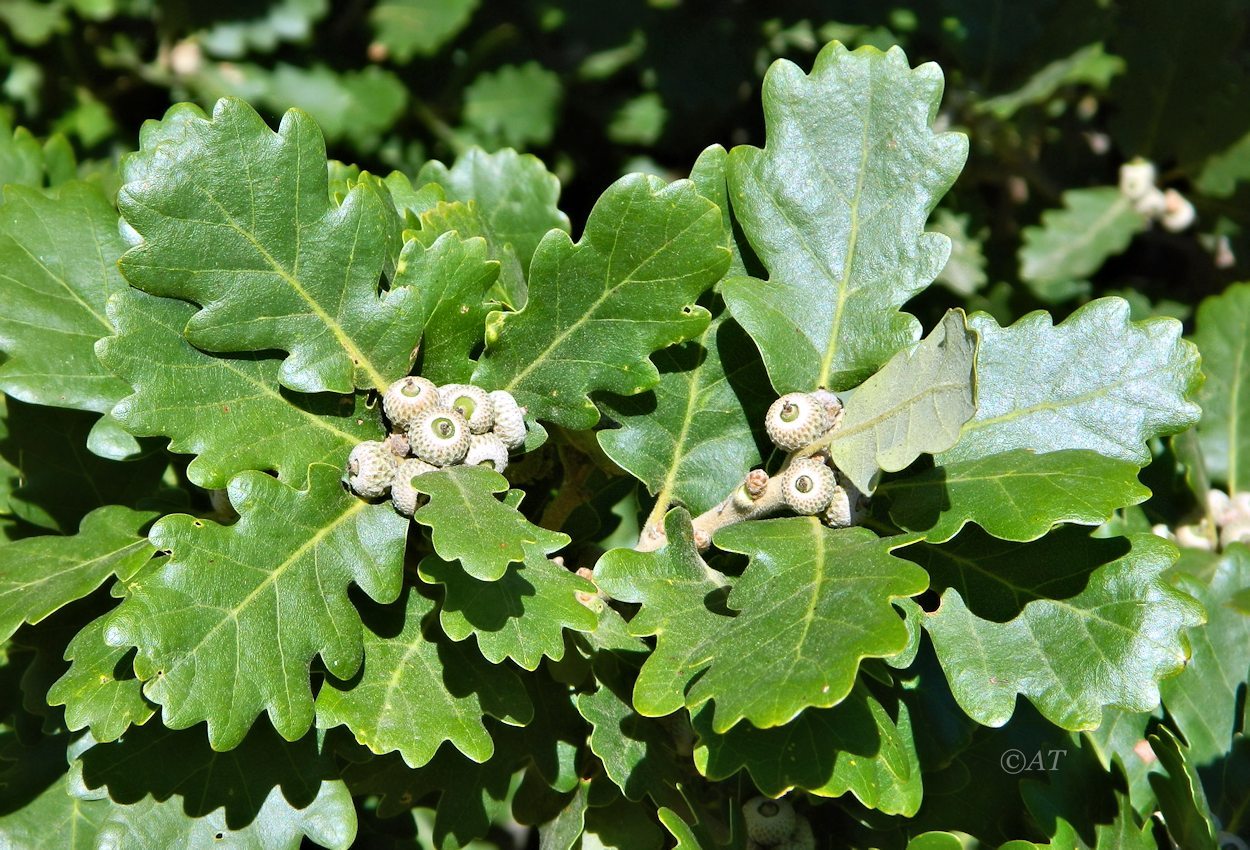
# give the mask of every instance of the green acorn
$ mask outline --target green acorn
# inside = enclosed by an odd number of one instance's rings
[[[446,466],[457,463],[463,459],[468,449],[470,437],[469,427],[463,416],[457,410],[441,407],[435,407],[424,411],[418,415],[408,432],[409,445],[416,456],[436,466]]]
[[[754,841],[767,846],[779,844],[790,836],[794,829],[796,821],[796,814],[791,803],[784,799],[774,799],[758,796],[744,804],[743,811],[747,835]]]
[[[387,418],[395,429],[402,430],[409,429],[416,418],[422,411],[438,405],[439,401],[438,389],[432,381],[418,376],[409,376],[392,383],[383,396],[383,408]]]
[[[797,458],[789,465],[782,482],[783,491],[782,496],[787,506],[796,513],[802,515],[813,515],[825,510],[829,505],[837,488],[837,482],[833,471],[822,461],[812,458]]]
[[[391,486],[397,465],[397,459],[385,443],[376,441],[365,441],[358,444],[351,450],[347,463],[347,483],[352,492],[363,498],[377,498],[383,496]]]
[[[474,434],[484,434],[492,428],[495,416],[491,399],[484,389],[467,384],[448,384],[439,389],[440,402],[443,407],[455,409],[463,416],[468,424],[470,432]]]
[[[825,405],[812,394],[795,392],[781,396],[769,408],[765,422],[767,431],[774,444],[786,451],[793,451],[807,446],[826,432],[831,425]]]

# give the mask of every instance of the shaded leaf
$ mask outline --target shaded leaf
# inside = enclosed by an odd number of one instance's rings
[[[1015,450],[940,466],[911,477],[888,481],[877,490],[877,496],[888,496],[891,519],[902,529],[924,533],[925,539],[936,544],[952,539],[968,522],[975,522],[995,537],[1019,541],[1036,540],[1060,522],[1099,525],[1109,520],[1118,508],[1146,501],[1151,492],[1136,479],[1140,468],[1133,462],[1114,459],[1086,450],[1064,450],[1038,455],[1027,449]]]
[[[65,779],[57,779],[23,807],[0,815],[0,846],[23,850],[96,850],[102,825],[111,808],[108,802],[78,799],[69,793],[69,785]]]
[[[557,113],[562,96],[562,87],[559,75],[534,61],[520,65],[505,65],[495,71],[480,73],[465,90],[463,116],[465,124],[492,147],[509,146],[520,148],[545,145],[550,142],[555,128]]]
[[[515,502],[500,501],[495,494],[508,492],[508,481],[501,475],[486,467],[460,465],[418,476],[413,483],[418,492],[429,495],[429,502],[417,510],[413,517],[415,521],[430,528],[435,552],[446,561],[459,560],[465,572],[474,579],[493,582],[505,577],[509,564],[526,560],[526,544],[532,544],[536,552],[546,555],[568,544],[569,536],[533,524],[515,508]]]
[[[227,98],[218,102],[211,120],[189,105],[174,107],[161,124],[146,126],[139,151],[127,160],[119,204],[127,222],[144,240],[121,258],[122,271],[131,282],[150,293],[192,300],[203,308],[189,319],[185,334],[189,342],[208,351],[286,350],[278,378],[285,387],[306,392],[351,392],[354,386],[383,388],[409,370],[416,342],[417,294],[407,287],[379,294],[377,287],[399,229],[394,206],[371,181],[357,182],[339,207],[329,200],[324,142],[318,129],[304,112],[288,111],[276,135],[244,102]]]
[[[325,16],[329,6],[328,0],[275,0],[255,10],[248,9],[253,14],[214,19],[209,27],[198,34],[198,39],[209,53],[219,56],[240,57],[251,51],[272,51],[283,41],[298,42],[305,41],[311,33],[313,23]],[[205,14],[214,17],[210,11]]]
[[[201,351],[184,340],[181,330],[196,311],[193,305],[132,290],[113,297],[108,312],[118,335],[104,339],[98,347],[102,361],[131,384],[135,391],[114,407],[113,414],[125,428],[138,436],[169,436],[171,451],[196,455],[187,468],[187,477],[200,487],[221,489],[238,473],[250,469],[276,472],[283,482],[301,484],[311,463],[343,464],[355,443],[382,436],[377,414],[367,409],[364,396],[307,395],[290,391],[279,386],[280,360],[257,354],[215,356]]]
[[[535,670],[544,655],[558,661],[565,655],[564,629],[589,632],[596,628],[599,617],[576,597],[577,592],[594,593],[594,585],[561,566],[550,561],[536,544],[526,544],[524,561],[509,565],[506,574],[496,581],[483,581],[471,576],[455,564],[430,555],[421,562],[419,573],[423,580],[444,585],[446,597],[440,609],[439,620],[444,632],[454,641],[463,641],[472,634],[482,655],[489,661],[498,665],[507,657],[526,670]]]
[[[911,734],[911,721],[905,706],[900,706],[898,720],[893,720],[881,703],[861,687],[856,687],[842,704],[830,709],[808,709],[784,726],[762,730],[742,723],[722,735],[711,729],[711,712],[705,709],[693,718],[699,742],[694,755],[696,766],[708,779],[720,781],[746,769],[758,790],[775,798],[797,787],[823,797],[836,797],[851,792],[864,806],[890,814],[914,815],[920,804],[922,789],[920,766]]]
[[[628,698],[617,694],[606,683],[593,693],[580,695],[577,700],[578,711],[593,726],[588,741],[590,748],[600,759],[608,776],[630,800],[639,801],[649,796],[658,804],[684,808],[677,787],[686,781],[683,766],[688,760],[677,753],[674,737],[663,721],[640,716],[632,707]],[[686,722],[679,714],[674,722]]]
[[[495,749],[483,719],[486,713],[518,726],[531,720],[534,711],[517,676],[508,669],[488,666],[470,649],[425,637],[422,621],[436,608],[433,602],[411,591],[401,608],[366,631],[363,676],[343,687],[329,680],[317,697],[317,724],[320,729],[346,724],[357,740],[379,755],[396,750],[412,768],[429,763],[444,740],[478,763],[488,761]]]
[[[824,386],[836,390],[852,387],[871,375],[881,363],[919,337],[917,319],[895,311],[939,275],[951,250],[947,237],[923,232],[925,219],[958,174],[967,156],[967,138],[956,133],[934,134],[930,129],[944,85],[938,67],[930,63],[911,70],[900,48],[884,53],[868,46],[851,53],[835,42],[821,51],[809,76],[784,59],[773,64],[765,78],[763,96],[768,142],[764,150],[742,145],[729,154],[729,184],[734,212],[751,245],[770,274],[767,281],[744,278],[728,281],[722,289],[730,310],[759,346],[775,389],[780,393]]]
[[[1238,284],[1228,287],[1221,295],[1205,299],[1198,309],[1194,340],[1202,354],[1202,366],[1206,378],[1197,396],[1203,412],[1197,428],[1205,464],[1213,479],[1226,485],[1229,492],[1236,493],[1250,488],[1250,284]]]
[[[152,557],[154,548],[139,530],[158,515],[154,512],[140,512],[116,505],[100,507],[84,518],[77,534],[70,536],[39,536],[0,545],[0,636],[7,640],[23,622],[38,623],[66,604],[86,596],[114,575],[126,580]]]
[[[1084,279],[1098,270],[1107,258],[1122,252],[1137,233],[1146,229],[1148,221],[1115,186],[1070,190],[1063,193],[1064,208],[1043,212],[1040,225],[1024,228],[1022,245],[1019,252],[1020,276],[1044,303],[1067,300],[1067,284]]]
[[[1232,196],[1238,183],[1250,179],[1250,133],[1248,133],[1223,151],[1210,157],[1204,165],[1195,182],[1198,189],[1205,195],[1213,197],[1224,198]]]
[[[962,311],[950,310],[939,326],[917,345],[894,355],[886,365],[857,389],[846,404],[840,426],[828,438],[828,449],[835,464],[862,493],[873,490],[879,471],[902,471],[922,453],[939,453],[952,447],[960,437],[960,430],[976,411],[974,366],[977,340],[967,326]]]
[[[100,190],[89,184],[74,181],[48,193],[19,186],[6,186],[0,216],[0,349],[8,359],[0,367],[0,391],[26,402],[106,413],[128,388],[98,362],[93,350],[96,340],[113,332],[103,306],[111,294],[127,287],[115,266],[126,245],[118,235],[116,210]]]
[[[990,114],[1002,122],[1008,120],[1021,108],[1047,102],[1062,88],[1068,86],[1088,86],[1097,90],[1105,90],[1113,78],[1125,70],[1125,62],[1118,56],[1107,54],[1101,41],[1082,46],[1070,55],[1051,62],[1038,70],[1017,90],[981,101],[975,107],[976,111]]]
[[[1159,809],[1167,826],[1168,832],[1177,845],[1195,850],[1214,850],[1218,847],[1217,832],[1201,780],[1194,765],[1189,761],[1187,748],[1165,726],[1147,738],[1164,771],[1151,774],[1151,784],[1158,798]]]
[[[656,177],[631,174],[610,186],[591,211],[582,240],[575,244],[562,231],[550,231],[536,253],[530,275],[531,300],[517,313],[492,313],[488,321],[487,348],[474,375],[474,384],[511,391],[533,416],[575,429],[592,427],[600,418],[588,394],[597,390],[632,396],[657,384],[659,373],[648,357],[654,351],[696,335],[707,326],[708,311],[692,305],[699,295],[719,279],[728,262],[719,210],[700,195],[688,180],[666,185]]]
[[[297,490],[261,472],[243,472],[230,481],[229,499],[241,518],[229,527],[183,515],[165,516],[148,535],[156,547],[173,553],[167,563],[130,591],[106,625],[106,642],[113,647],[137,646],[134,670],[145,682],[144,695],[163,707],[162,722],[175,729],[206,721],[212,746],[226,750],[240,742],[259,713],[266,709],[276,729],[290,740],[305,734],[314,716],[308,666],[317,655],[337,678],[347,679],[359,669],[363,651],[361,621],[346,592],[352,582],[378,602],[392,602],[400,592],[406,520],[385,504],[371,505],[344,491],[337,466],[310,465],[306,490]],[[245,677],[237,676],[242,664],[250,673]]]
[[[947,236],[951,241],[951,251],[949,259],[935,281],[944,285],[956,294],[967,297],[984,288],[989,281],[985,270],[986,261],[981,244],[988,231],[984,229],[975,234],[968,233],[969,215],[957,214],[943,208],[937,211],[929,224],[930,230]]]
[[[1159,702],[1158,680],[1181,671],[1189,653],[1182,631],[1203,622],[1202,608],[1197,602],[1167,585],[1159,576],[1177,556],[1173,544],[1147,533],[1129,537],[1132,549],[1122,556],[1093,570],[1080,593],[1064,598],[1046,598],[1050,593],[1025,603],[1017,616],[1003,623],[985,619],[972,612],[962,594],[975,594],[975,584],[958,591],[954,586],[942,593],[940,606],[924,622],[960,707],[979,723],[998,727],[1011,717],[1018,693],[1028,697],[1047,719],[1067,730],[1093,730],[1101,721],[1103,706],[1116,705],[1135,711],[1152,710]],[[974,550],[960,556],[979,572]]]
[[[908,642],[907,629],[890,602],[925,591],[928,577],[913,564],[889,554],[910,540],[906,538],[879,538],[865,528],[828,529],[813,518],[796,517],[742,523],[721,529],[713,538],[719,548],[749,556],[750,562],[728,597],[728,606],[741,613],[726,621],[708,650],[710,664],[706,673],[690,687],[685,703],[693,709],[709,699],[715,701],[714,731],[725,732],[743,718],[762,728],[784,725],[808,707],[827,708],[839,704],[850,692],[862,658],[889,657],[904,649]]]
[[[1128,303],[1118,298],[1103,298],[1084,305],[1056,326],[1046,312],[1032,312],[1004,329],[986,314],[976,314],[968,322],[977,334],[977,410],[954,447],[938,456],[939,465],[976,459],[1015,449],[1030,449],[1040,454],[1065,449],[1086,449],[1143,466],[1151,461],[1147,440],[1181,431],[1198,421],[1200,409],[1189,400],[1200,382],[1197,348],[1180,339],[1181,323],[1167,318],[1130,322]]]
[[[413,320],[423,329],[420,343],[421,375],[439,384],[469,382],[476,362],[472,356],[481,345],[488,307],[484,302],[485,294],[497,277],[500,264],[487,258],[488,244],[481,238],[462,239],[454,233],[445,233],[427,247],[416,239],[407,240],[401,253],[394,281],[395,286],[411,286],[417,294],[419,313]]]

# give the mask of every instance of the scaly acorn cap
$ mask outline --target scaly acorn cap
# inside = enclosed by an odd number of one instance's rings
[[[787,839],[795,829],[796,814],[791,803],[783,798],[775,800],[760,796],[752,799],[742,806],[747,834],[749,838],[763,845],[770,846],[778,844]]]
[[[469,446],[470,434],[466,419],[456,410],[443,407],[433,407],[419,414],[408,432],[409,443],[414,454],[421,459],[440,467],[457,463],[463,459]]]
[[[769,408],[765,422],[767,431],[774,444],[785,451],[792,451],[805,447],[825,433],[831,425],[824,405],[813,394],[795,392],[781,396]]]
[[[394,428],[398,430],[408,430],[421,412],[439,404],[439,395],[437,386],[430,380],[417,376],[408,376],[390,384],[383,397],[383,410]]]
[[[492,403],[486,391],[478,387],[467,384],[448,384],[438,389],[441,406],[458,410],[468,423],[471,434],[482,434],[490,430],[495,416]]]
[[[385,443],[377,441],[365,441],[356,445],[349,454],[347,465],[347,483],[353,493],[363,498],[377,498],[383,496],[391,486],[397,465],[397,459]]]
[[[474,434],[470,437],[470,444],[463,461],[464,465],[488,465],[496,471],[502,473],[507,466],[509,457],[508,447],[504,443],[502,439],[494,433]]]
[[[412,482],[415,477],[430,472],[436,471],[437,467],[416,458],[411,458],[401,462],[397,468],[391,490],[392,505],[397,512],[405,516],[411,517],[415,512],[420,494],[415,489]]]
[[[510,393],[503,390],[495,390],[488,394],[494,410],[495,420],[493,427],[494,432],[511,451],[520,447],[525,443],[526,431],[524,412]]]
[[[824,462],[811,458],[796,458],[787,469],[782,482],[783,489],[782,496],[786,505],[798,515],[813,515],[825,510],[829,505],[837,487],[837,482],[833,471]]]

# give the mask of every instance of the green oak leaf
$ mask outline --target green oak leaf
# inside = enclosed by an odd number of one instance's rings
[[[489,666],[466,647],[426,636],[423,622],[436,606],[434,602],[410,591],[397,610],[367,630],[364,640],[365,654],[363,675],[343,687],[329,680],[317,697],[317,726],[324,729],[346,724],[358,741],[379,755],[397,750],[409,766],[418,767],[431,761],[442,742],[448,741],[474,761],[482,764],[492,756],[495,746],[482,718],[487,714],[519,726],[533,718],[533,708],[518,677],[508,669]]]
[[[1208,158],[1195,181],[1196,186],[1202,194],[1211,197],[1226,198],[1233,195],[1238,183],[1250,179],[1250,132],[1223,151]]]
[[[68,603],[86,596],[114,575],[126,580],[150,560],[155,550],[140,530],[158,515],[154,512],[139,512],[116,504],[96,509],[82,520],[78,533],[71,536],[37,536],[0,545],[0,637],[7,640],[22,623],[38,623]]]
[[[254,351],[278,349],[289,353],[278,372],[282,385],[298,391],[350,393],[355,386],[383,389],[410,369],[416,344],[418,299],[409,287],[378,294],[378,284],[400,230],[394,206],[373,181],[358,181],[339,206],[330,201],[323,136],[309,117],[296,109],[286,113],[277,134],[245,102],[223,97],[209,119],[192,105],[175,106],[160,125],[146,127],[139,151],[124,163],[125,182],[117,199],[126,222],[143,240],[122,257],[121,269],[131,283],[153,294],[183,298],[202,307],[189,321],[184,334],[192,344],[209,351]]]
[[[1139,469],[1136,463],[1107,457],[1088,450],[1062,450],[1039,455],[1028,449],[1016,449],[979,458],[942,465],[910,477],[888,481],[877,490],[877,496],[888,496],[890,517],[901,529],[923,532],[927,541],[940,544],[954,537],[967,523],[974,522],[996,537],[1016,541],[1029,541],[1042,537],[1059,522],[1099,525],[1108,521],[1118,508],[1141,503],[1150,497],[1150,491],[1137,480]]]
[[[1152,460],[1146,441],[1182,431],[1199,420],[1200,408],[1189,400],[1200,382],[1198,350],[1180,338],[1181,323],[1164,317],[1132,323],[1128,303],[1118,298],[1102,298],[1086,304],[1056,326],[1048,314],[1037,310],[1003,329],[987,314],[974,314],[969,323],[977,335],[977,410],[953,448],[937,456],[938,465],[977,459],[1015,449],[1030,449],[1040,454],[1067,449],[1084,449],[1144,466]]]
[[[478,0],[379,0],[369,12],[369,21],[376,42],[385,47],[391,58],[400,63],[406,63],[415,56],[431,56],[466,25],[478,4]]]
[[[400,255],[394,282],[395,287],[411,286],[419,303],[418,315],[413,319],[423,330],[420,343],[421,375],[439,384],[469,382],[476,362],[472,356],[481,344],[484,324],[488,309],[483,299],[498,275],[499,263],[488,258],[488,245],[483,238],[462,239],[454,233],[444,233],[428,246],[415,239],[407,240]]]
[[[513,309],[526,302],[527,284],[519,261],[508,245],[500,246],[492,244],[493,235],[485,222],[475,201],[440,201],[415,216],[420,230],[405,231],[405,238],[414,239],[427,248],[446,233],[455,232],[462,240],[477,239],[485,240],[490,258],[495,260],[500,273],[489,288],[483,301],[476,305],[475,313],[483,309],[482,315],[475,315],[478,342],[481,341],[485,302],[494,302],[493,306],[502,305]],[[442,188],[432,182],[426,188],[442,193]]]
[[[606,683],[593,693],[580,695],[577,699],[577,710],[592,726],[588,741],[590,749],[601,761],[608,776],[630,800],[640,801],[649,796],[659,805],[682,806],[677,788],[686,782],[687,758],[677,754],[674,736],[663,721],[641,716],[631,705],[627,695],[618,695]],[[676,715],[674,722],[685,722],[684,715]]]
[[[225,15],[219,18],[206,8],[197,16],[198,9],[191,9],[195,23],[207,18],[208,27],[197,34],[197,39],[211,55],[238,59],[251,51],[271,52],[284,41],[303,42],[309,38],[314,23],[326,15],[329,7],[329,0],[276,0],[261,7],[247,16]]]
[[[1250,586],[1250,548],[1239,543],[1229,546],[1214,564],[1209,580],[1184,570],[1182,564],[1175,567],[1171,575],[1173,585],[1203,603],[1208,615],[1208,623],[1188,634],[1193,656],[1180,675],[1161,682],[1160,691],[1169,715],[1188,744],[1189,756],[1196,765],[1207,765],[1219,761],[1228,753],[1240,721],[1238,709],[1250,675],[1250,617],[1231,604],[1237,593]]]
[[[24,850],[96,850],[103,845],[98,843],[103,822],[112,810],[108,802],[97,800],[85,800],[71,796],[69,779],[60,778],[50,784],[23,806],[0,815],[0,846]]]
[[[99,423],[110,421],[85,412],[28,404],[9,398],[4,403],[6,431],[0,442],[0,455],[14,472],[8,486],[8,509],[13,515],[42,528],[71,533],[85,515],[96,508],[112,504],[141,507],[143,502],[157,493],[169,460],[159,451],[127,462],[108,460],[88,450],[88,440],[99,431]]]
[[[745,471],[762,463],[758,437],[771,397],[766,394],[767,380],[750,339],[729,315],[722,302],[712,304],[713,318],[699,338],[659,351],[653,358],[661,378],[650,394],[606,399],[600,404],[620,427],[598,431],[597,441],[612,460],[644,482],[657,499],[655,516],[663,515],[670,503],[682,504],[697,514],[711,508],[740,482]]]
[[[924,592],[929,578],[912,563],[890,555],[891,551],[912,541],[911,537],[879,538],[866,528],[829,529],[813,518],[793,517],[736,524],[719,530],[713,539],[718,548],[747,555],[751,561],[728,597],[728,607],[741,612],[723,627],[710,649],[710,664],[706,673],[691,685],[685,701],[692,709],[711,699],[715,702],[714,730],[723,733],[745,718],[760,729],[784,725],[808,707],[830,708],[849,695],[862,658],[894,656],[908,645],[908,630],[890,602]]]
[[[621,548],[609,550],[594,568],[595,583],[613,598],[627,603],[641,603],[641,610],[628,622],[628,633],[637,637],[656,636],[655,646],[640,670],[633,692],[633,704],[643,716],[661,717],[683,708],[685,684],[710,660],[714,642],[728,618],[707,606],[723,588],[711,575],[695,547],[690,516],[683,508],[674,508],[665,517],[666,545],[650,553]]]
[[[134,586],[106,624],[106,642],[113,647],[137,646],[134,670],[145,682],[144,695],[163,707],[163,722],[172,729],[207,721],[209,739],[218,750],[237,746],[259,713],[266,709],[276,729],[290,740],[303,735],[312,723],[314,709],[308,668],[318,654],[330,672],[341,679],[352,676],[360,666],[363,650],[361,621],[346,592],[352,582],[378,602],[392,602],[400,593],[406,520],[385,504],[369,504],[344,491],[340,468],[317,463],[309,466],[307,488],[299,491],[261,472],[245,471],[230,481],[229,500],[241,517],[230,527],[184,515],[165,516],[148,535],[155,546],[173,554],[163,567]],[[239,665],[245,665],[250,675],[238,679]]]
[[[92,621],[77,634],[65,650],[65,659],[71,662],[69,669],[55,682],[47,693],[47,703],[52,706],[65,705],[65,724],[72,730],[90,729],[92,738],[99,742],[109,742],[117,739],[132,726],[142,725],[154,714],[154,708],[142,695],[142,684],[128,667],[119,668],[129,653],[129,648],[110,647],[105,641],[104,632],[108,614]],[[124,669],[130,676],[118,676],[118,669]]]
[[[109,295],[127,287],[115,265],[126,247],[118,232],[116,210],[98,187],[75,181],[48,193],[20,186],[6,186],[0,212],[0,349],[7,359],[0,367],[0,390],[21,401],[106,413],[128,388],[98,361],[93,350],[94,342],[114,331],[104,310]]]
[[[911,70],[901,49],[892,47],[886,54],[867,46],[850,53],[836,41],[820,51],[810,76],[785,59],[775,62],[764,79],[763,98],[768,140],[764,149],[741,145],[730,152],[728,178],[734,213],[751,246],[769,272],[768,280],[741,278],[727,281],[722,290],[730,310],[759,346],[775,389],[780,393],[824,387],[839,390],[855,386],[919,336],[919,322],[896,309],[926,286],[942,271],[951,250],[947,236],[924,232],[924,221],[959,173],[967,156],[967,137],[956,133],[935,134],[931,129],[943,88],[942,72],[932,62]]]
[[[101,360],[135,389],[113,409],[113,416],[133,435],[170,437],[169,450],[196,455],[187,468],[187,477],[202,488],[223,489],[234,475],[247,469],[274,470],[285,483],[302,484],[310,463],[342,464],[356,442],[382,437],[376,413],[367,409],[365,396],[306,395],[279,386],[280,360],[259,354],[215,356],[195,348],[182,335],[182,330],[196,311],[194,306],[175,299],[159,298],[133,289],[112,297],[108,314],[118,332],[96,346]]]
[[[719,209],[699,194],[692,182],[680,181],[667,185],[654,176],[634,174],[617,181],[603,194],[591,212],[582,239],[575,244],[563,231],[549,231],[534,255],[529,280],[531,298],[520,312],[492,313],[488,319],[487,346],[472,379],[477,385],[510,391],[537,418],[578,430],[592,427],[600,417],[588,394],[599,390],[631,396],[658,384],[659,374],[649,354],[703,332],[709,317],[706,310],[692,305],[699,295],[719,280],[729,260]]]
[[[1214,820],[1195,761],[1186,746],[1166,727],[1161,727],[1146,738],[1163,771],[1151,773],[1151,785],[1158,799],[1158,808],[1167,826],[1169,834],[1178,847],[1192,848],[1196,850],[1216,850],[1220,845]]]
[[[1232,285],[1220,295],[1203,300],[1197,312],[1194,340],[1202,354],[1205,379],[1197,397],[1204,411],[1197,430],[1207,471],[1233,494],[1250,488],[1250,329],[1250,283]]]
[[[970,216],[966,214],[957,214],[943,208],[937,211],[928,225],[932,231],[946,235],[951,241],[951,254],[941,273],[936,277],[936,282],[944,285],[954,293],[966,298],[983,289],[988,282],[985,259],[982,244],[988,234],[988,229],[983,228],[975,233],[969,233]]]
[[[1134,236],[1148,227],[1149,218],[1133,209],[1132,203],[1114,186],[1070,190],[1063,193],[1064,208],[1043,212],[1040,225],[1024,228],[1019,254],[1021,278],[1043,302],[1067,301],[1068,283],[1085,279],[1099,269],[1107,258],[1125,250]]]
[[[834,462],[861,492],[871,492],[881,470],[893,472],[906,468],[922,453],[939,453],[956,445],[961,429],[977,410],[975,384],[976,337],[968,328],[962,311],[950,310],[937,328],[918,344],[893,356],[884,367],[855,390],[845,407],[840,426],[828,437],[828,448]]]
[[[468,128],[493,147],[507,146],[519,148],[548,145],[554,132],[563,91],[559,74],[544,68],[535,60],[521,65],[504,65],[497,70],[479,74],[464,91],[463,119]]]
[[[524,561],[509,565],[505,576],[495,581],[481,581],[459,567],[436,556],[428,556],[420,563],[419,574],[423,580],[444,585],[446,595],[438,616],[443,630],[453,641],[462,641],[473,635],[482,654],[490,663],[499,664],[507,657],[526,670],[534,671],[544,656],[560,661],[565,652],[564,629],[591,633],[598,625],[598,615],[577,599],[577,593],[594,593],[595,586],[567,569],[550,561],[538,546],[526,543]]]
[[[457,222],[461,237],[482,236],[488,241],[491,258],[501,263],[500,276],[495,291],[506,305],[515,310],[522,309],[527,299],[527,277],[534,254],[542,238],[551,230],[570,231],[569,218],[558,209],[560,182],[537,157],[507,149],[489,153],[474,146],[458,157],[451,169],[439,161],[430,161],[421,168],[416,181],[418,185],[433,183],[442,188],[448,201],[464,203],[464,212],[477,214]]]
[[[1053,61],[1038,70],[1017,90],[983,100],[974,107],[977,112],[990,114],[1001,121],[1007,121],[1023,107],[1045,103],[1064,87],[1081,85],[1104,91],[1113,78],[1125,70],[1125,62],[1120,57],[1106,53],[1102,42],[1096,42],[1081,47],[1070,55]]]
[[[413,517],[415,521],[430,528],[434,551],[445,561],[459,560],[467,575],[482,581],[498,581],[507,573],[509,564],[526,560],[526,544],[533,544],[537,551],[546,556],[569,543],[569,536],[532,524],[516,507],[514,502],[500,501],[495,494],[508,492],[508,481],[501,475],[486,467],[460,465],[418,476],[413,483],[416,490],[430,497],[428,503],[417,509]]]
[[[925,625],[959,705],[975,721],[990,726],[1000,726],[1012,716],[1018,694],[1026,695],[1048,720],[1063,728],[1077,731],[1093,729],[1101,722],[1103,706],[1114,705],[1134,711],[1151,711],[1159,702],[1158,680],[1180,672],[1189,657],[1183,631],[1203,622],[1202,606],[1159,578],[1177,556],[1176,546],[1149,533],[1116,540],[1132,547],[1115,560],[1090,568],[1080,562],[1088,556],[1098,560],[1092,547],[1112,542],[1090,541],[1084,554],[1079,548],[1042,545],[1052,560],[1062,559],[1058,579],[1021,568],[1029,552],[987,538],[952,555],[967,577],[941,594],[940,607],[926,617]],[[998,569],[995,558],[1021,572],[1019,580],[1033,583],[1022,588],[1008,575],[1003,581],[1016,599],[1027,599],[1014,617],[1005,621],[986,618],[968,607],[984,605],[979,598]]]
[[[85,749],[72,767],[71,788],[78,797],[106,799],[112,804],[101,833],[119,841],[111,846],[159,849],[175,847],[239,847],[295,850],[304,835],[327,847],[347,848],[355,838],[357,813],[331,755],[323,750],[314,734],[286,743],[266,724],[258,724],[234,750],[225,754],[212,749],[200,730],[176,732],[154,723],[131,730],[122,740]]]
[[[762,730],[743,723],[721,735],[712,730],[712,710],[702,709],[692,720],[699,739],[694,755],[696,767],[709,779],[718,782],[746,769],[759,791],[776,798],[796,787],[822,797],[838,797],[850,792],[865,806],[889,814],[912,816],[920,806],[922,787],[919,762],[911,732],[911,721],[905,706],[899,705],[897,722],[863,685],[857,685],[845,701],[832,709],[808,709],[784,726]]]
[[[0,186],[15,185],[38,188],[44,185],[44,153],[38,141],[26,128],[18,127],[12,130],[6,121],[0,119]]]

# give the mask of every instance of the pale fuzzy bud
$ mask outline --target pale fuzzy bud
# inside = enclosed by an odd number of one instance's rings
[[[1198,526],[1185,525],[1177,528],[1175,532],[1175,541],[1180,547],[1212,551],[1213,546],[1211,541]]]
[[[1207,510],[1217,525],[1223,525],[1228,519],[1232,505],[1230,498],[1224,491],[1213,488],[1207,492],[1206,501]]]
[[[1170,232],[1180,232],[1190,227],[1196,221],[1196,210],[1190,201],[1174,189],[1167,189],[1164,194],[1164,211],[1160,220],[1163,227]]]
[[[1229,514],[1232,519],[1250,519],[1250,492],[1241,492],[1232,496],[1230,500]]]
[[[753,499],[757,499],[762,496],[766,489],[769,481],[769,475],[764,469],[754,469],[746,475],[745,484],[745,489],[747,494]]]
[[[1161,523],[1152,526],[1151,530],[1154,535],[1171,541],[1175,541],[1175,537],[1167,525]]]
[[[1222,528],[1220,532],[1220,542],[1221,548],[1226,548],[1233,543],[1245,543],[1250,542],[1250,518],[1246,519],[1241,519],[1230,523]]]
[[[1157,175],[1155,166],[1150,162],[1141,158],[1137,158],[1121,166],[1119,176],[1119,187],[1122,194],[1133,201],[1143,198],[1150,190],[1155,188]]]
[[[1166,210],[1166,197],[1163,191],[1155,187],[1151,187],[1141,196],[1132,200],[1134,210],[1145,217],[1156,219],[1162,216]]]

